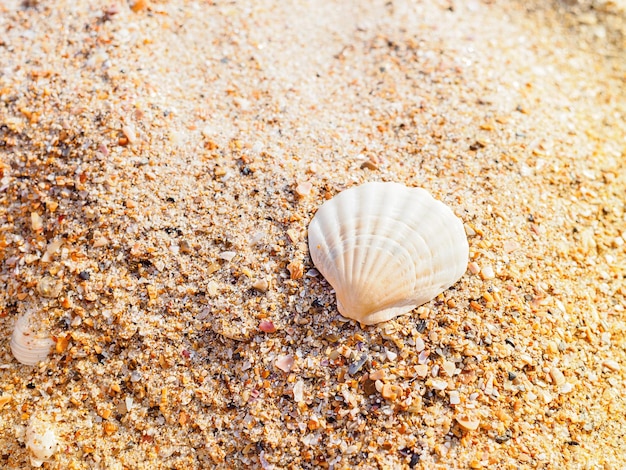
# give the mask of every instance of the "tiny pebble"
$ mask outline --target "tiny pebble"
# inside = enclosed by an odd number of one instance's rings
[[[264,279],[259,279],[261,280],[256,280],[252,285],[253,288],[258,291],[261,292],[266,293],[269,288],[269,283],[268,281]]]
[[[272,321],[264,320],[262,320],[259,324],[259,329],[264,332],[267,333],[272,333],[276,331],[276,328]]]
[[[217,282],[213,281],[210,281],[207,285],[207,294],[211,297],[215,297],[213,296],[217,295],[219,286],[218,286]]]
[[[298,183],[295,189],[296,193],[300,198],[304,198],[310,195],[312,190],[313,186],[310,182],[302,182]]]
[[[423,351],[425,348],[425,344],[422,338],[420,337],[418,337],[415,341],[415,346],[416,350],[418,353]]]
[[[233,251],[224,251],[219,254],[219,258],[225,261],[229,262],[233,260],[237,253]]]
[[[602,362],[602,365],[608,368],[613,371],[619,371],[621,368],[620,364],[616,361],[611,359],[607,359]]]
[[[296,243],[300,239],[300,235],[298,230],[292,229],[288,229],[286,232],[289,239],[292,243]]]
[[[415,367],[415,372],[418,377],[424,378],[428,375],[429,369],[428,365],[426,364],[421,364],[416,366]]]
[[[564,374],[556,367],[552,367],[550,370],[550,376],[557,386],[560,386],[564,384],[566,380]]]
[[[49,298],[57,298],[61,293],[63,288],[63,284],[61,280],[48,276],[44,276],[46,277],[41,278],[37,284],[37,289],[39,293],[42,297]]]
[[[99,236],[101,237],[94,238],[93,245],[94,248],[97,248],[106,246],[109,244],[109,240],[105,237],[103,236]]]
[[[360,358],[360,359],[350,365],[348,369],[348,374],[353,375],[359,371],[360,371],[363,366],[367,361],[368,357],[367,354],[363,354]]]
[[[449,377],[453,376],[456,370],[456,366],[454,362],[448,361],[444,361],[443,366],[444,367],[442,367],[444,371]]]
[[[429,351],[425,350],[424,350],[422,351],[421,351],[418,357],[418,363],[421,364],[425,364],[429,356]]]
[[[519,357],[523,364],[528,365],[532,365],[533,363],[532,357],[527,354],[520,354]]]
[[[293,389],[293,394],[294,400],[297,404],[304,401],[304,384],[303,380],[299,380],[294,384]]]
[[[475,275],[479,273],[481,269],[480,269],[479,265],[475,262],[470,262],[468,265],[468,269],[470,273]]]
[[[491,265],[487,265],[482,267],[480,271],[480,275],[483,280],[489,280],[495,278],[495,273],[493,268]]]
[[[436,390],[444,390],[447,388],[448,384],[446,380],[436,379],[434,379],[430,381],[430,383],[431,387]]]
[[[368,377],[372,380],[376,381],[380,380],[384,380],[385,376],[386,375],[384,370],[380,369],[379,370],[371,372]]]
[[[31,215],[31,226],[34,231],[41,231],[43,227],[43,221],[40,215],[36,212],[32,212]]]
[[[450,405],[455,405],[460,404],[460,396],[458,391],[450,391],[449,394]]]
[[[134,126],[130,124],[123,126],[122,131],[124,135],[127,139],[128,143],[132,144],[136,142],[137,140],[137,135]]]
[[[278,357],[275,363],[275,366],[282,371],[287,373],[291,371],[294,365],[294,358],[291,356],[285,355],[283,355]]]
[[[510,240],[506,240],[503,245],[503,248],[506,253],[510,253],[518,249],[519,248],[518,244],[514,241]]]
[[[391,401],[394,401],[402,395],[402,388],[397,385],[391,384],[384,384],[380,392],[384,399]]]

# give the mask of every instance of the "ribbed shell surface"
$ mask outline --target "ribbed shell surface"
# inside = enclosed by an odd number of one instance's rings
[[[378,323],[406,313],[435,297],[456,282],[467,269],[469,247],[462,221],[443,203],[434,199],[427,191],[419,188],[410,188],[398,183],[367,183],[342,192],[321,206],[309,226],[308,233],[310,254],[316,267],[336,291],[338,309],[341,314],[367,325]]]
[[[14,357],[21,363],[26,365],[33,366],[46,359],[55,343],[50,337],[34,332],[31,327],[30,323],[31,315],[27,313],[20,316],[17,320],[11,337],[10,346]]]

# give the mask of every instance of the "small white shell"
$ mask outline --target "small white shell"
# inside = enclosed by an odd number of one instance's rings
[[[465,272],[468,261],[469,248],[462,221],[444,204],[434,199],[427,191],[417,188],[409,188],[399,183],[369,183],[344,191],[321,206],[309,226],[309,249],[314,264],[336,291],[338,309],[341,314],[367,325],[378,323],[409,312],[418,306],[432,299],[456,282]]]
[[[51,424],[37,419],[31,419],[26,432],[26,446],[31,453],[30,459],[32,467],[40,467],[45,462],[51,460],[58,449],[59,443]]]
[[[11,337],[10,346],[14,357],[22,364],[33,366],[46,359],[50,352],[51,348],[55,343],[50,337],[34,332],[31,327],[31,314],[28,313],[20,316],[17,320]]]

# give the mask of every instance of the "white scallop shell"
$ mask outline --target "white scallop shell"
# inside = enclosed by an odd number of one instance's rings
[[[16,322],[14,328],[11,338],[10,345],[14,357],[22,364],[33,366],[46,359],[49,354],[52,347],[55,343],[50,337],[33,331],[31,323],[31,314],[27,313],[19,317]]]
[[[342,192],[321,206],[309,226],[308,232],[310,253],[314,264],[336,291],[338,310],[343,316],[354,319],[365,325],[375,324],[409,312],[418,306],[432,299],[456,282],[467,268],[469,248],[463,224],[445,204],[436,200],[425,189],[409,188],[399,183],[367,183]]]

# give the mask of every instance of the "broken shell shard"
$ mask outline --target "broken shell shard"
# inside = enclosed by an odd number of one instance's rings
[[[445,204],[436,200],[424,189],[407,187],[397,183],[367,183],[358,187],[346,190],[321,206],[309,226],[308,233],[310,254],[316,267],[336,291],[338,309],[341,314],[366,325],[376,324],[409,312],[418,306],[432,299],[455,283],[464,274],[468,262],[469,248],[462,221]]]
[[[32,366],[47,358],[54,343],[54,341],[48,336],[43,335],[33,330],[31,323],[31,314],[27,313],[19,317],[15,324],[10,343],[11,350],[14,356],[20,363]]]

